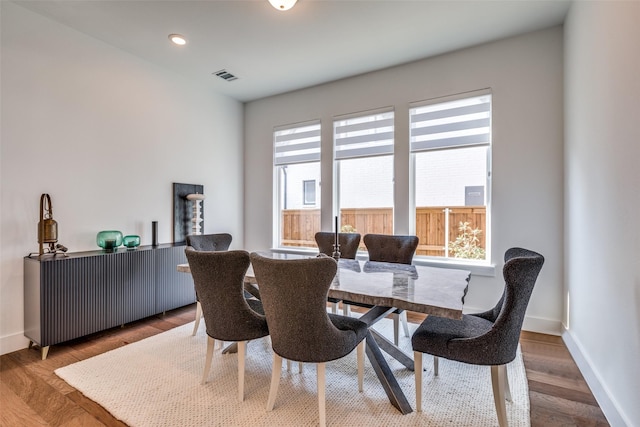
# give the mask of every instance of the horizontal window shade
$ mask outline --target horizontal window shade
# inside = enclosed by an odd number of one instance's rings
[[[393,154],[394,150],[394,112],[385,112],[376,114],[334,121],[334,133],[335,159],[342,159],[382,155]]]
[[[320,122],[314,124],[298,127],[276,130],[274,133],[274,165],[280,165],[320,161],[321,151],[321,143]]]
[[[411,151],[415,152],[461,146],[486,145],[491,144],[491,95],[486,95],[410,108],[410,137]]]

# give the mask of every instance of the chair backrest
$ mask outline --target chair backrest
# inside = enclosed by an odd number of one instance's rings
[[[388,262],[406,264],[411,264],[420,239],[413,235],[394,235],[372,234],[366,234],[363,239],[368,252],[370,261]]]
[[[337,271],[337,261],[324,255],[312,258],[288,260],[274,259],[252,252],[251,261],[256,279],[260,287],[260,294],[268,324],[273,350],[282,357],[288,360],[315,363],[324,362],[342,357],[354,348],[347,345],[353,340],[353,332],[338,330],[329,319],[326,309],[328,290]]]
[[[355,259],[361,239],[361,235],[358,233],[338,233],[338,242],[340,246],[340,257],[347,259]],[[329,232],[317,232],[315,235],[315,240],[319,248],[319,252],[329,256],[333,255],[335,239],[335,233]]]
[[[503,275],[505,282],[503,294],[494,308],[483,313],[474,314],[475,316],[484,318],[494,323],[492,329],[485,335],[475,338],[483,349],[481,353],[485,353],[491,360],[490,364],[502,364],[507,363],[514,359],[519,341],[522,326],[527,307],[536,281],[544,263],[544,257],[536,252],[521,248],[511,248],[506,251],[504,259]]]
[[[244,296],[243,285],[245,274],[250,264],[249,253],[243,250],[225,251],[197,251],[187,247],[185,251],[190,268],[198,298],[201,304],[206,326],[207,334],[215,339],[230,341],[243,341],[259,338],[269,334],[265,317],[251,309]]]
[[[198,251],[225,251],[229,249],[233,237],[227,233],[215,233],[217,234],[195,235],[186,235],[186,244],[194,249]]]

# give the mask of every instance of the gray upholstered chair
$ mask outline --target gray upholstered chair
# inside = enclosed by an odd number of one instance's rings
[[[232,236],[227,233],[217,233],[213,234],[189,235],[186,236],[186,244],[198,251],[224,251],[228,250],[232,241]]]
[[[412,261],[420,239],[414,235],[395,235],[373,234],[366,234],[363,239],[369,255],[369,261],[396,263],[410,265]],[[402,323],[406,338],[410,336],[406,314],[405,310],[395,310],[393,314],[394,328],[394,343],[398,346],[400,322]],[[344,314],[348,314],[348,309],[349,303],[343,302],[343,307],[346,307]]]
[[[350,353],[357,347],[358,372],[359,391],[362,391],[364,355],[364,339],[367,334],[367,324],[357,319],[326,313],[326,302],[329,288],[337,270],[337,261],[324,255],[314,258],[291,260],[278,260],[251,253],[251,261],[256,278],[260,286],[261,296],[269,328],[271,341],[274,354],[271,384],[267,406],[268,411],[273,410],[279,384],[282,366],[282,358],[293,361],[313,363],[317,364],[317,383],[320,426],[326,425],[325,404],[325,362],[341,358]]]
[[[217,234],[197,235],[186,235],[186,245],[198,251],[227,251],[232,241],[232,236],[227,233],[215,233]],[[200,320],[202,316],[202,308],[196,291],[196,311],[194,327],[192,333],[194,337],[199,327]]]
[[[365,234],[363,241],[367,249],[370,261],[387,262],[405,264],[411,264],[420,239],[414,235],[394,235],[372,234]]]
[[[238,342],[238,397],[241,402],[244,398],[244,366],[247,341],[263,337],[269,334],[267,323],[260,301],[255,299],[245,299],[243,283],[245,274],[250,264],[249,253],[241,250],[212,252],[204,251],[196,251],[188,247],[185,251],[189,263],[196,290],[199,296],[205,320],[206,330],[208,336],[206,361],[202,380],[205,384],[210,370],[215,340]]]
[[[340,246],[340,257],[347,259],[355,259],[361,239],[361,235],[358,233],[338,233],[338,242]],[[335,233],[331,232],[317,232],[314,237],[318,246],[319,252],[331,256],[333,255],[335,238]]]
[[[494,308],[486,312],[463,316],[463,320],[456,320],[429,316],[425,319],[412,336],[412,344],[414,352],[416,397],[417,410],[422,411],[422,353],[434,355],[434,375],[438,374],[438,357],[476,365],[490,365],[494,399],[500,427],[507,426],[505,399],[511,400],[505,365],[515,358],[524,317],[536,280],[544,262],[543,256],[530,250],[519,248],[511,248],[505,252],[505,263],[503,270],[505,285],[502,296]]]
[[[345,259],[355,259],[361,239],[361,235],[358,233],[338,233],[338,241],[340,254],[340,258]],[[317,232],[314,237],[318,246],[319,252],[329,256],[333,256],[335,240],[335,233],[331,232]],[[332,313],[337,313],[339,301],[341,300],[333,298],[328,298],[328,300],[332,305]]]

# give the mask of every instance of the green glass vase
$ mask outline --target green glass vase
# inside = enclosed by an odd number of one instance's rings
[[[96,238],[96,244],[100,247],[106,252],[108,253],[117,251],[118,247],[122,245],[123,241],[123,237],[120,231],[111,230],[99,231]]]
[[[123,244],[126,248],[128,250],[133,250],[137,248],[140,244],[140,236],[136,235],[128,235],[123,237]]]

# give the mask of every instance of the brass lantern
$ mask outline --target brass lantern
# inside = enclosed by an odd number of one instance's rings
[[[48,244],[50,252],[56,252],[56,244],[58,240],[58,227],[57,222],[53,219],[52,204],[49,194],[42,194],[40,201],[40,219],[38,225],[38,232],[39,252],[40,256],[44,254],[44,244]]]

